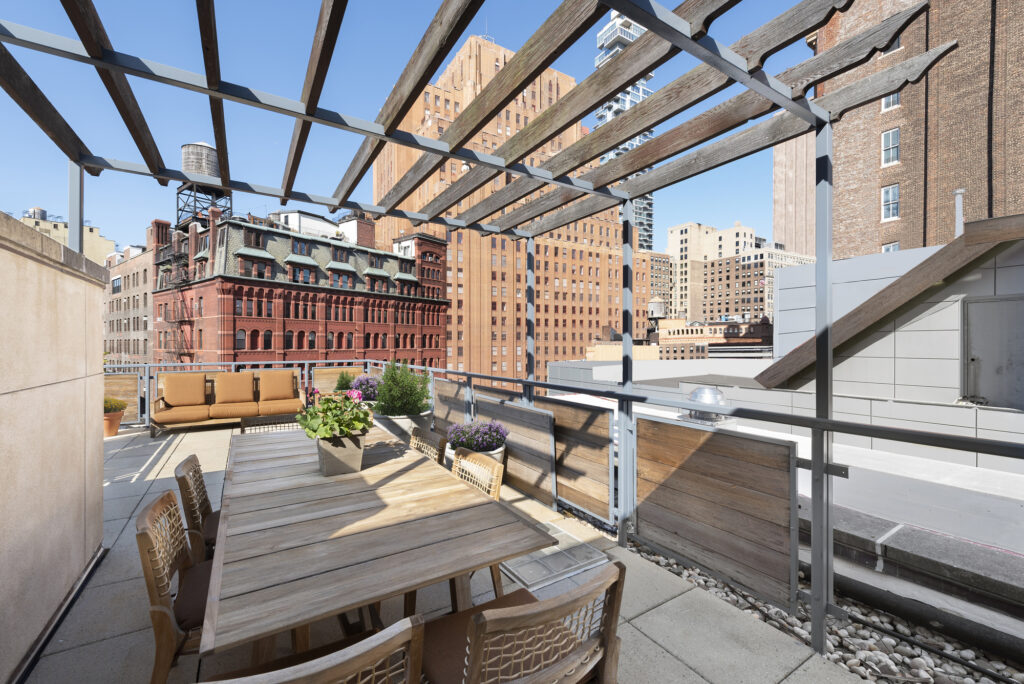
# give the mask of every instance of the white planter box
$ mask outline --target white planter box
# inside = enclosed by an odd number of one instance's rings
[[[420,414],[400,416],[387,416],[374,413],[373,417],[375,425],[387,431],[406,442],[410,441],[413,427],[418,427],[422,430],[429,432],[432,419],[432,411],[428,410]]]

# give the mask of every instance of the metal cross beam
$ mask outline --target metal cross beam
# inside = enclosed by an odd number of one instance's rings
[[[565,175],[556,176],[546,170],[519,163],[508,164],[500,157],[464,148],[453,148],[445,142],[399,130],[389,133],[384,126],[356,117],[318,107],[313,114],[307,114],[303,103],[222,80],[218,89],[211,89],[202,75],[108,49],[98,58],[90,56],[79,41],[0,19],[0,41],[92,65],[102,70],[126,74],[203,94],[370,137],[473,164],[479,164],[502,171],[581,191],[587,194],[622,200],[628,199],[628,193],[614,188],[594,187],[591,183]],[[301,199],[292,195],[282,195],[292,199]],[[339,206],[336,200],[331,206]]]
[[[810,101],[799,96],[794,100],[794,89],[782,83],[759,67],[750,70],[748,61],[728,47],[708,35],[695,38],[689,23],[653,0],[600,0],[604,4],[617,11],[731,78],[813,125],[830,122],[829,114]]]

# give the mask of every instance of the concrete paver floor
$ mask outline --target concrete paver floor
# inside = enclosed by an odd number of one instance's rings
[[[859,681],[858,677],[815,655],[809,647],[757,620],[680,577],[619,546],[596,531],[505,486],[502,499],[536,522],[551,522],[628,567],[619,631],[622,642],[619,670],[620,682],[673,682],[824,684]],[[123,434],[105,441],[104,545],[110,549],[45,649],[28,680],[34,684],[75,681],[102,682],[147,682],[153,660],[153,640],[148,615],[148,602],[134,532],[134,515],[163,491],[176,489],[173,468],[192,452],[201,460],[213,508],[218,508],[231,430],[207,430],[166,435],[151,440],[147,433]],[[170,682],[192,682],[249,665],[250,649],[245,647],[202,659],[194,655],[180,658],[170,677]],[[446,582],[419,590],[417,609],[429,618],[448,611],[450,599]],[[313,647],[341,638],[336,621],[329,620],[313,625]],[[561,580],[536,592],[543,599],[583,583],[595,569]],[[475,604],[492,598],[489,573],[477,572],[471,580]],[[401,597],[385,602],[381,615],[388,625],[401,617]],[[279,655],[287,654],[288,634],[278,638]],[[516,588],[507,577],[507,588]]]

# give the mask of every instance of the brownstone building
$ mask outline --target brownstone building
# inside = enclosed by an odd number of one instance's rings
[[[384,217],[378,222],[378,247],[414,231],[426,231],[448,240],[446,292],[452,306],[447,322],[444,365],[454,369],[524,378],[526,370],[526,241],[459,230],[447,236],[444,227],[422,225],[414,228],[408,220]],[[585,358],[587,347],[606,325],[621,331],[621,287],[622,253],[618,211],[613,209],[563,227],[536,240],[536,377],[545,380],[548,361]],[[476,35],[467,40],[438,79],[424,90],[420,106],[412,108],[400,128],[436,139],[515,53]],[[465,145],[472,150],[493,152],[546,108],[551,106],[575,85],[573,78],[548,68]],[[385,147],[373,166],[374,198],[378,201],[418,158],[420,152],[391,144]],[[450,159],[398,207],[418,211],[469,169]],[[649,267],[638,258],[635,269],[634,336],[643,338],[646,328],[646,303],[651,295]],[[536,167],[588,132],[580,123],[555,136],[524,160]],[[455,217],[513,179],[497,177],[444,213]],[[535,198],[536,193],[521,200],[520,204]]]
[[[834,254],[836,258],[947,243],[953,239],[955,227],[954,191],[963,188],[965,221],[1024,212],[1024,107],[1024,54],[1018,40],[1024,33],[1024,4],[1016,0],[946,0],[934,2],[909,25],[894,44],[862,66],[825,83],[818,92],[827,92],[952,40],[959,46],[939,62],[921,81],[846,114],[834,125]],[[776,147],[774,239],[804,253],[813,253],[813,168],[806,168],[813,155],[813,137],[805,137]],[[860,0],[836,16],[808,41],[816,51],[824,51],[889,16],[917,4],[915,0]]]
[[[105,263],[110,276],[105,291],[104,328],[104,361],[109,364],[151,363],[153,356],[153,305],[152,294],[156,280],[154,259],[157,236],[168,234],[169,222],[154,219],[147,229],[147,241],[145,246],[129,246],[122,251],[107,255]]]
[[[176,231],[156,253],[158,280],[154,298],[156,326],[156,361],[234,362],[366,359],[405,361],[412,364],[437,366],[443,362],[443,340],[448,303],[444,296],[445,242],[418,232],[396,240],[390,251],[375,249],[372,223],[357,219],[358,243],[230,218],[221,220],[214,211],[214,220],[198,219],[184,225],[188,232]]]

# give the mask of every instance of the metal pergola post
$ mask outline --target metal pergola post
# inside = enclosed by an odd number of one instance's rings
[[[815,231],[816,256],[815,275],[815,346],[816,350],[815,373],[816,418],[828,420],[832,418],[833,382],[831,264],[832,259],[833,141],[831,123],[816,125],[815,143],[816,153]],[[811,567],[812,577],[811,596],[812,648],[822,655],[826,652],[826,615],[833,600],[833,532],[831,515],[832,487],[831,475],[828,471],[832,455],[832,432],[815,428],[812,432],[812,464]]]
[[[635,428],[632,399],[620,399],[618,403],[618,488],[619,504],[618,541],[621,546],[626,546],[628,534],[635,531],[636,498],[635,493],[636,482],[635,471]],[[622,357],[621,376],[622,392],[628,394],[632,392],[633,376],[633,250],[632,243],[634,215],[632,199],[622,203],[621,212],[622,268]]]
[[[69,160],[68,165],[68,247],[75,252],[84,253],[84,176],[82,166],[74,161]]]
[[[535,317],[536,312],[535,301],[535,238],[531,237],[526,240],[526,372],[527,380],[531,382],[535,381],[535,336],[536,332]],[[524,396],[528,404],[532,406],[534,402],[534,385],[524,385]]]

